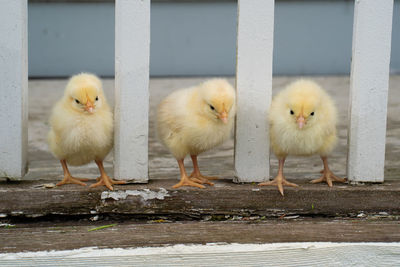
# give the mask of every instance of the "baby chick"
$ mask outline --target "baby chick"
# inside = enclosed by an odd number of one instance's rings
[[[158,135],[162,142],[171,152],[177,160],[180,169],[181,181],[172,187],[177,188],[183,186],[191,186],[201,188],[205,188],[202,184],[214,185],[209,179],[216,179],[216,177],[206,177],[201,174],[197,162],[197,155],[218,145],[225,141],[230,135],[234,121],[235,111],[235,92],[231,85],[224,79],[213,79],[202,83],[200,85],[176,91],[165,98],[160,104],[158,108],[157,121]],[[190,176],[187,176],[184,164],[184,159],[187,154],[191,155],[194,170]]]
[[[50,119],[50,124],[51,128],[48,135],[48,142],[53,155],[60,160],[64,173],[64,177],[62,181],[57,184],[59,186],[65,184],[73,183],[81,185],[87,185],[81,181],[88,181],[85,179],[72,177],[68,169],[67,164],[74,165],[83,165],[88,163],[94,159],[101,173],[97,183],[90,187],[95,187],[100,185],[104,185],[111,190],[113,190],[112,184],[122,184],[126,182],[112,180],[106,173],[103,166],[103,160],[112,148],[113,144],[113,116],[109,106],[104,95],[100,79],[94,75],[85,73],[81,73],[70,78],[65,90],[64,95],[61,100],[57,102],[53,109]]]
[[[298,185],[288,182],[283,175],[283,168],[285,160],[288,155],[292,155],[307,156],[315,154],[320,154],[324,167],[322,178],[317,179],[310,182],[314,183],[325,182],[332,188],[332,181],[345,182],[345,180],[336,176],[330,171],[327,161],[327,156],[333,149],[337,143],[336,124],[337,111],[334,103],[330,97],[319,85],[312,81],[308,80],[297,80],[289,85],[274,97],[269,111],[270,133],[270,139],[272,148],[279,161],[279,169],[277,177],[272,181],[260,183],[259,185],[277,185],[280,192],[283,196],[283,185],[294,186]]]

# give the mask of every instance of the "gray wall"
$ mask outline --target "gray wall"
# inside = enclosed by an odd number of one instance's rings
[[[172,75],[176,76],[219,75],[235,75],[236,40],[236,19],[237,9],[235,1],[177,2],[153,2],[151,14],[151,75],[156,76]],[[82,71],[90,71],[103,76],[114,76],[114,4],[105,2],[101,3],[44,3],[30,2],[29,7],[29,72],[31,77],[54,77],[67,76]],[[337,1],[277,1],[275,15],[274,74],[300,75],[305,74],[348,74],[350,69],[353,11],[353,1],[335,0]],[[400,72],[400,26],[399,1],[395,1],[391,68],[392,72]]]

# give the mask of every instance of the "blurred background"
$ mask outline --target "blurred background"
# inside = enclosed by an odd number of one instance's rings
[[[236,54],[237,1],[231,0],[191,0],[153,0],[151,7],[151,49],[150,70],[151,76],[231,76],[235,74]],[[56,77],[66,77],[81,71],[93,72],[104,77],[114,77],[114,0],[29,0],[29,74],[31,78]],[[274,75],[328,75],[349,74],[350,68],[354,1],[346,0],[276,0],[275,11]],[[400,0],[395,0],[392,43],[391,73],[400,73]]]

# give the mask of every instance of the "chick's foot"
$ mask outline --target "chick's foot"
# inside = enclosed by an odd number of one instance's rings
[[[311,181],[309,182],[311,183],[315,183],[326,182],[330,188],[331,187],[332,187],[334,181],[343,183],[347,181],[348,180],[344,178],[340,178],[334,175],[330,169],[329,169],[327,157],[325,156],[321,156],[321,158],[323,162],[324,168],[320,173],[324,174],[319,178]]]
[[[206,187],[199,183],[198,183],[195,181],[186,176],[182,176],[180,182],[171,187],[174,188],[178,188],[184,186],[189,186],[196,187],[204,189]]]
[[[60,162],[63,168],[64,177],[63,180],[56,184],[58,186],[60,186],[66,184],[78,184],[84,186],[86,186],[86,184],[81,181],[87,181],[90,179],[82,178],[78,178],[72,177],[69,171],[66,160],[65,159],[61,159]]]
[[[192,179],[188,177],[184,166],[184,159],[177,159],[178,164],[180,169],[181,179],[179,183],[178,183],[171,187],[174,188],[178,188],[184,186],[189,186],[196,187],[204,189],[206,187],[201,184],[194,181],[194,178]]]
[[[320,178],[310,181],[310,183],[317,183],[326,182],[330,188],[331,187],[333,186],[333,182],[339,182],[343,183],[347,181],[347,179],[338,177],[333,174],[332,171],[328,170],[324,170],[326,171],[322,171],[323,175]]]
[[[261,186],[271,186],[275,185],[279,188],[278,189],[282,196],[284,196],[284,192],[283,188],[284,184],[285,186],[298,187],[298,185],[287,181],[283,175],[279,175],[279,173],[274,180],[266,182],[259,183],[258,185]]]
[[[86,186],[86,184],[82,182],[90,180],[86,178],[80,178],[72,177],[71,175],[67,174],[66,176],[65,174],[63,180],[56,184],[58,186],[60,186],[66,184],[76,184],[84,186]]]
[[[113,190],[113,184],[126,184],[126,182],[124,181],[120,181],[111,179],[108,175],[105,174],[97,178],[98,183],[93,184],[90,186],[91,188],[103,185],[107,187],[109,190]]]
[[[212,186],[215,184],[210,181],[210,180],[214,180],[218,179],[218,177],[214,177],[204,176],[200,173],[196,173],[194,172],[189,176],[189,180],[190,179],[195,182],[201,184],[207,184]]]
[[[113,190],[112,184],[126,184],[126,182],[124,181],[120,181],[111,179],[106,173],[103,165],[103,161],[101,160],[95,160],[95,164],[96,163],[98,167],[100,172],[100,176],[97,179],[98,182],[90,186],[91,188],[103,185],[107,187],[109,190]]]
[[[207,184],[212,186],[215,184],[210,181],[211,180],[215,180],[219,178],[217,177],[210,177],[202,175],[200,172],[197,159],[197,155],[191,155],[191,157],[193,165],[193,171],[191,175],[189,177],[191,180],[197,183],[203,184]]]

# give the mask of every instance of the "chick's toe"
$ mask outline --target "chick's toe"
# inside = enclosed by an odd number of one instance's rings
[[[333,181],[343,183],[347,181],[347,179],[338,177],[333,174],[328,165],[328,161],[326,156],[321,156],[321,158],[323,162],[324,168],[320,173],[324,174],[319,178],[311,181],[309,182],[314,183],[326,182],[330,188],[331,187],[333,186]]]
[[[105,186],[110,190],[113,190],[112,184],[126,184],[126,182],[124,181],[120,181],[112,179],[107,175],[103,175],[103,176],[98,177],[98,182],[90,186],[91,188],[104,185]]]
[[[327,183],[329,187],[331,187],[333,186],[333,182],[338,182],[343,183],[347,181],[347,179],[338,177],[332,173],[333,172],[329,170],[327,171],[323,171],[323,175],[320,178],[310,181],[310,183],[318,183],[325,182]]]
[[[284,184],[285,186],[298,187],[298,185],[294,183],[288,182],[283,175],[277,175],[277,176],[274,180],[266,182],[259,183],[258,185],[261,186],[266,186],[275,185],[279,188],[278,189],[282,196],[284,196],[284,192],[283,188]]]
[[[175,189],[184,186],[188,186],[197,187],[203,189],[206,187],[199,183],[198,183],[195,181],[186,176],[183,177],[182,176],[180,182],[176,184],[173,186],[171,187]]]
[[[194,171],[189,177],[191,180],[201,184],[207,184],[212,186],[215,184],[210,181],[210,180],[214,180],[218,179],[218,177],[214,177],[204,176],[198,173],[194,173]]]
[[[72,177],[71,175],[67,174],[65,174],[63,180],[56,184],[58,186],[60,186],[66,184],[76,184],[84,186],[86,186],[86,184],[81,181],[87,181],[90,179],[84,178],[80,178]]]

